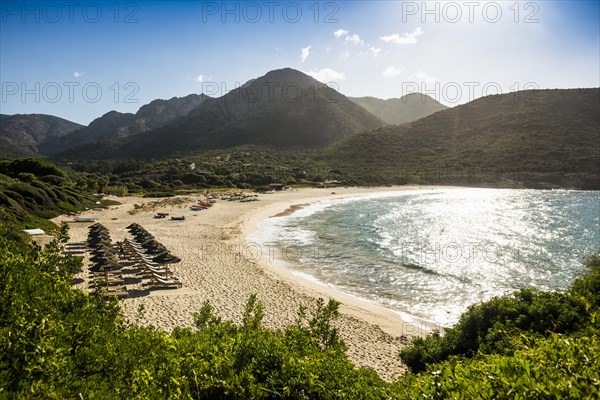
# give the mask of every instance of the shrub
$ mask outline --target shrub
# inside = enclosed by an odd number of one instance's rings
[[[23,158],[10,161],[0,161],[0,173],[14,177],[21,173],[31,173],[37,177],[52,175],[62,177],[66,176],[64,174],[57,166],[50,162],[45,160],[34,158]]]
[[[600,254],[593,254],[587,259],[585,264],[586,272],[583,276],[574,281],[568,292],[572,296],[585,302],[586,306],[592,310],[600,308]]]
[[[469,360],[452,359],[441,364],[431,365],[428,371],[417,375],[409,375],[395,384],[395,391],[399,398],[446,399],[456,398],[499,399],[594,399],[600,397],[600,382],[597,361],[600,357],[600,342],[596,331],[590,331],[587,335],[570,337],[555,333],[546,338],[537,340],[521,336],[516,345],[518,349],[511,355],[502,355],[496,354]]]
[[[19,173],[16,178],[20,181],[23,182],[27,182],[29,183],[35,181],[36,179],[35,175],[31,173],[21,172],[23,173]]]
[[[494,298],[486,302],[469,307],[454,327],[447,329],[444,335],[435,333],[425,338],[414,338],[411,346],[400,351],[400,358],[412,372],[424,371],[427,365],[443,361],[454,355],[471,357],[480,352],[510,354],[514,348],[513,343],[508,339],[522,332],[543,336],[553,333],[567,333],[579,331],[589,324],[589,314],[599,307],[600,269],[597,256],[590,259],[587,264],[590,271],[587,275],[577,279],[567,293],[551,292],[544,292],[533,289],[523,289],[509,295]]]
[[[48,229],[56,228],[55,224],[45,219],[54,217],[65,211],[74,211],[82,208],[85,204],[90,205],[92,200],[78,193],[76,189],[70,186],[70,182],[62,173],[58,174],[55,170],[56,166],[45,161],[30,159],[6,161],[0,163],[0,169],[16,175],[15,179],[2,175],[6,179],[0,180],[0,203],[9,208],[7,219],[24,227],[30,227]],[[34,174],[52,174],[39,177]]]
[[[53,203],[49,196],[44,190],[25,183],[16,183],[9,186],[8,185],[8,189],[12,191],[20,194],[23,198],[26,204],[30,204],[32,208],[38,207],[45,208],[52,208]]]

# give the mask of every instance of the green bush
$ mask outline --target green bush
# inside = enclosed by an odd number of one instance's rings
[[[36,176],[34,175],[35,174],[22,172],[23,173],[19,173],[16,178],[20,181],[23,182],[32,182],[36,180]]]
[[[458,323],[454,327],[447,329],[443,335],[436,333],[424,338],[416,337],[410,346],[400,351],[400,358],[412,372],[424,371],[428,365],[443,361],[454,355],[471,357],[480,352],[510,354],[514,348],[510,338],[517,336],[522,332],[544,336],[554,333],[567,333],[579,331],[589,325],[589,313],[599,308],[600,266],[596,255],[587,262],[588,274],[576,280],[570,290],[566,293],[554,292],[544,292],[533,289],[523,289],[509,295],[494,298],[487,302],[471,306],[461,316]]]
[[[47,193],[42,189],[36,187],[26,183],[15,183],[7,187],[7,189],[20,194],[24,199],[26,204],[29,204],[33,208],[52,208],[54,204]]]
[[[28,228],[40,228],[48,230],[56,228],[54,224],[47,220],[67,211],[75,211],[92,204],[92,199],[79,193],[72,187],[69,179],[61,173],[55,172],[57,167],[46,161],[31,159],[4,161],[0,164],[0,169],[13,174],[16,178],[11,178],[3,174],[0,183],[0,206],[6,207],[5,219]],[[39,177],[35,174],[53,174]]]
[[[426,373],[415,375],[409,375],[395,384],[395,391],[399,398],[442,399],[588,399],[596,399],[600,397],[600,371],[597,363],[600,358],[600,341],[598,337],[598,331],[592,330],[581,336],[570,337],[554,333],[547,338],[536,340],[521,336],[517,344],[517,350],[511,355],[490,355],[469,360],[452,359],[441,364],[432,364]]]
[[[585,263],[586,269],[586,274],[575,281],[571,286],[568,292],[570,296],[580,299],[586,303],[586,307],[594,309],[600,309],[600,254],[594,254],[589,257]]]
[[[54,186],[60,186],[68,184],[69,182],[67,178],[61,176],[51,175],[46,175],[48,176],[43,176],[39,178],[41,181]]]
[[[138,183],[142,188],[150,190],[154,190],[159,187],[160,187],[160,184],[152,180],[147,178],[143,178]]]
[[[64,172],[51,162],[45,160],[34,158],[22,158],[10,161],[6,160],[0,161],[0,173],[13,177],[15,177],[21,173],[30,173],[38,177],[52,175],[60,177],[64,177]]]

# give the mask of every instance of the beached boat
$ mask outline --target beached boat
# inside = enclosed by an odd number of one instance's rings
[[[182,221],[185,220],[185,216],[172,216],[171,219],[172,220]]]
[[[74,220],[76,222],[92,222],[96,221],[96,218],[90,217],[75,217]]]
[[[23,231],[28,234],[31,235],[42,235],[46,233],[41,229],[37,228],[35,229],[24,229]]]

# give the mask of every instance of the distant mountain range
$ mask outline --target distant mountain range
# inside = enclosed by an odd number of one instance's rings
[[[26,114],[6,115],[0,114],[0,158],[11,158],[33,156],[40,154],[46,154],[46,147],[47,145],[58,141],[66,135],[83,127],[82,125],[54,116],[41,114]]]
[[[272,71],[261,77],[255,79],[219,98],[211,98],[203,94],[155,101],[141,107],[136,114],[111,111],[93,121],[86,127],[75,124],[69,130],[37,140],[33,145],[26,140],[27,134],[18,136],[1,134],[0,141],[4,138],[3,157],[8,158],[33,155],[50,156],[61,159],[156,157],[248,144],[269,145],[280,147],[323,148],[355,133],[394,123],[414,120],[446,107],[426,95],[414,94],[398,99],[382,100],[374,98],[349,98],[303,73],[289,68]],[[23,122],[21,132],[28,133],[27,124]],[[29,117],[24,115],[19,118],[24,121]]]
[[[511,179],[529,187],[559,187],[600,188],[600,89],[566,89],[525,91],[481,98],[449,109],[426,95],[411,94],[398,99],[382,100],[370,97],[349,98],[299,71],[287,68],[269,72],[218,98],[196,95],[155,101],[141,107],[135,115],[112,111],[95,120],[86,127],[52,116],[34,114],[26,115],[0,116],[0,157],[7,158],[36,155],[51,156],[57,160],[74,160],[178,157],[215,149],[223,149],[246,145],[261,145],[291,149],[318,149],[317,160],[330,166],[335,175],[344,176],[349,183],[401,183],[410,182],[500,185]],[[453,169],[455,180],[440,177]],[[496,175],[496,182],[491,182],[491,173]]]
[[[409,182],[473,184],[491,182],[498,184],[521,184],[527,187],[549,187],[600,188],[600,88],[588,89],[548,90],[527,91],[480,98],[466,104],[435,113],[429,116],[404,125],[383,127],[354,135],[331,146],[321,153],[320,158],[358,182],[401,183]]]
[[[387,123],[398,125],[414,121],[434,113],[449,108],[427,95],[419,93],[412,93],[399,98],[395,98],[384,100],[372,97],[349,97],[350,100],[358,104]]]
[[[57,156],[69,158],[100,158],[159,157],[248,144],[269,145],[279,147],[322,148],[357,132],[386,125],[386,123],[338,92],[301,72],[288,68],[272,71],[261,77],[252,80],[219,98],[208,99],[186,116],[145,134],[81,147],[75,147]]]
[[[50,143],[45,144],[42,154],[51,155],[89,143],[101,141],[118,140],[149,131],[163,126],[179,118],[184,116],[204,102],[209,97],[203,94],[199,95],[192,94],[184,97],[174,97],[168,100],[155,100],[141,107],[136,114],[111,111],[96,119],[87,126],[60,137]]]

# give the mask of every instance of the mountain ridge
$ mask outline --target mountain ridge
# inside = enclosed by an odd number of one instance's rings
[[[271,71],[260,77],[248,81],[243,85],[218,98],[209,98],[185,117],[142,135],[115,141],[105,142],[93,149],[74,149],[60,156],[77,157],[78,150],[96,158],[161,157],[175,154],[248,144],[274,145],[280,147],[301,147],[314,148],[323,147],[359,131],[385,125],[383,121],[348,99],[342,94],[302,72],[287,68]]]
[[[46,155],[53,155],[65,150],[93,142],[102,141],[113,139],[117,140],[149,131],[160,127],[176,119],[185,115],[201,104],[210,97],[204,94],[191,94],[183,97],[173,97],[167,100],[156,99],[140,107],[135,114],[118,112],[113,110],[92,121],[89,125],[64,136],[58,141],[46,145]]]
[[[345,172],[350,180],[390,183],[422,182],[427,183],[450,182],[439,178],[439,171],[432,170],[445,166],[462,171],[463,175],[457,176],[454,182],[460,184],[470,183],[472,171],[479,172],[480,181],[484,183],[495,177],[499,179],[512,179],[514,183],[529,187],[561,187],[600,188],[600,88],[586,89],[554,89],[525,91],[484,97],[462,105],[435,113],[427,117],[402,125],[393,125],[354,135],[323,150],[319,157],[334,168]],[[501,175],[501,171],[517,173],[516,179]]]
[[[381,99],[372,96],[358,97],[347,97],[352,101],[360,105],[375,115],[389,124],[394,124],[398,125],[414,121],[427,116],[433,113],[447,109],[448,107],[440,103],[428,95],[419,93],[410,93],[399,98]]]
[[[25,157],[37,155],[43,150],[45,142],[56,140],[84,126],[56,116],[45,114],[16,114],[12,115],[0,114],[0,155],[4,158],[13,158],[17,156]]]

